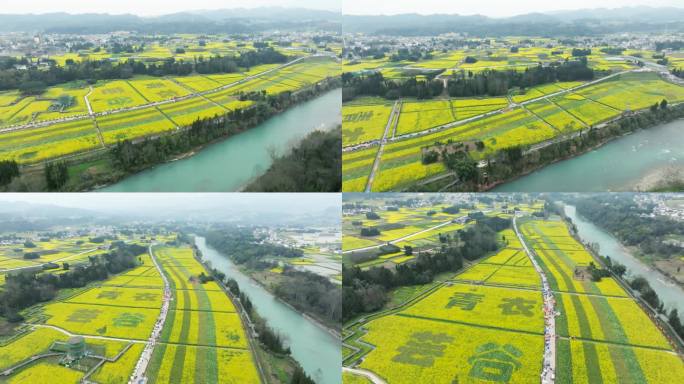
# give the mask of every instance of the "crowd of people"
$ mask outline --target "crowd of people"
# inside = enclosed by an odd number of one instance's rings
[[[524,249],[531,261],[536,271],[541,277],[542,285],[543,307],[545,325],[544,340],[545,338],[544,346],[543,365],[541,375],[541,380],[542,384],[549,384],[555,382],[555,358],[556,344],[555,317],[560,314],[555,309],[556,300],[549,286],[547,278],[544,272],[527,246],[518,230],[517,226],[514,218],[514,229]]]
[[[156,323],[144,349],[137,363],[129,381],[129,384],[142,384],[146,382],[145,373],[155,347],[163,329],[172,298],[172,294],[169,283],[166,276],[162,271],[152,253],[150,250],[151,259],[162,277],[164,284],[164,291],[161,311]]]

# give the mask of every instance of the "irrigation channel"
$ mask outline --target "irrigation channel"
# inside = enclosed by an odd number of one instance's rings
[[[571,191],[580,192],[599,191],[648,190],[651,184],[666,176],[669,169],[674,168],[680,170],[684,168],[684,120],[680,120],[638,131],[610,142],[605,145],[585,154],[549,165],[539,170],[494,188],[494,192],[552,192]]]
[[[150,169],[126,178],[120,182],[99,190],[106,192],[146,192],[160,191],[171,192],[236,191],[267,170],[272,163],[271,153],[284,154],[310,132],[321,129],[328,130],[336,127],[341,122],[341,89],[335,89],[303,103],[269,119],[256,127],[206,147],[189,157],[183,159],[162,164]]]
[[[227,257],[207,245],[204,238],[197,236],[195,242],[202,254],[204,259],[211,262],[212,267],[226,274],[227,277],[235,279],[239,285],[241,290],[247,294],[260,316],[266,319],[271,327],[287,338],[293,356],[302,366],[305,371],[319,384],[341,384],[341,342],[325,330],[306,317],[280,301],[274,296],[249,277],[243,274]]]
[[[664,303],[666,308],[677,308],[679,313],[684,313],[684,290],[657,270],[650,267],[636,258],[623,246],[619,242],[614,236],[580,216],[576,211],[575,207],[571,205],[564,205],[565,214],[571,219],[577,228],[579,237],[585,242],[594,243],[599,243],[599,253],[604,256],[608,256],[612,259],[626,266],[630,276],[640,275],[647,279],[649,283]]]

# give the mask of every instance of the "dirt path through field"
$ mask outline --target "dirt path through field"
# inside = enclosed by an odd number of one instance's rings
[[[386,382],[381,378],[374,373],[366,370],[343,367],[343,371],[353,373],[353,374],[363,376],[369,379],[372,383],[377,384],[386,384]]]

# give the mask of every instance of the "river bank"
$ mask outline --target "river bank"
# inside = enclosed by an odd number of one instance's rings
[[[564,209],[565,215],[570,218],[577,229],[577,234],[583,243],[594,243],[599,245],[599,251],[602,256],[608,256],[612,259],[626,266],[630,277],[641,276],[646,279],[664,303],[666,307],[673,308],[677,308],[678,312],[684,311],[684,287],[674,281],[654,267],[648,265],[633,255],[629,249],[620,243],[618,239],[608,232],[580,216],[576,211],[574,206],[565,204]]]
[[[654,190],[678,184],[676,179],[683,176],[681,171],[684,167],[684,119],[678,119],[648,128],[640,129],[617,136],[590,147],[580,154],[567,155],[521,173],[513,178],[487,187],[494,192],[542,192],[573,191],[577,192]]]
[[[245,327],[245,334],[247,335],[249,346],[256,363],[260,376],[262,382],[266,384],[270,383],[274,380],[281,384],[285,383],[282,376],[284,373],[290,379],[296,368],[302,366],[291,355],[281,355],[270,351],[263,346],[255,333],[255,328],[254,323],[261,320],[259,314],[253,311],[251,316],[239,300],[222,281],[216,281],[219,286],[222,290],[229,298],[236,309]],[[198,253],[198,249],[193,247],[193,255],[198,262],[203,265],[207,275],[212,276],[212,266],[202,259]]]
[[[339,122],[341,111],[339,104],[341,89],[337,88],[319,94],[315,97],[290,108],[286,111],[268,119],[257,126],[225,138],[221,138],[199,149],[193,149],[196,153],[192,156],[158,165],[131,176],[100,190],[106,192],[127,192],[150,191],[181,192],[226,191],[239,191],[267,170],[270,166],[274,155],[280,155],[286,153],[312,131],[334,129]]]
[[[684,352],[684,342],[666,318],[662,317],[658,309],[652,306],[629,286],[629,278],[640,276],[645,278],[664,306],[664,310],[662,314],[666,316],[672,308],[682,311],[681,305],[684,300],[684,290],[680,289],[679,295],[674,291],[675,298],[671,302],[673,291],[663,290],[663,280],[657,277],[657,273],[647,267],[632,255],[627,248],[618,242],[618,250],[623,251],[618,253],[612,252],[608,254],[602,251],[600,253],[589,244],[599,244],[600,250],[602,242],[593,242],[585,239],[592,234],[589,230],[593,224],[583,219],[576,212],[574,206],[564,205],[565,220],[570,219],[576,231],[570,231],[571,235],[586,248],[601,268],[607,268],[601,256],[607,256],[627,267],[626,276],[620,276],[611,272],[610,274],[625,291],[646,313],[653,322],[663,331],[671,345],[680,353]],[[634,273],[634,268],[644,267],[653,273],[647,275]],[[602,230],[604,234],[610,236],[607,238],[617,241],[611,234]],[[668,288],[677,286],[664,284]],[[657,286],[653,283],[654,276]],[[584,231],[584,237],[579,233]],[[583,229],[580,232],[580,225]],[[667,301],[663,296],[668,297]]]
[[[272,294],[276,299],[293,310],[298,312],[334,337],[340,339],[342,338],[341,331],[334,328],[333,325],[318,316],[318,315],[298,309],[298,308],[277,296],[272,292],[272,288],[268,284],[268,280],[262,274],[257,271],[252,270],[238,265],[238,269],[243,273],[251,278],[265,290]]]
[[[184,163],[215,147],[230,141],[229,139],[238,138],[276,120],[283,120],[282,116],[332,92],[339,90],[340,82],[339,77],[325,78],[318,83],[294,92],[290,96],[292,104],[285,103],[283,108],[271,108],[272,112],[262,120],[255,120],[254,124],[235,123],[228,127],[219,135],[196,145],[171,153],[157,161],[147,161],[126,169],[115,165],[113,153],[114,146],[90,152],[76,154],[50,160],[51,163],[65,163],[68,169],[68,180],[58,191],[67,192],[102,190],[106,191],[111,188],[115,190],[124,190],[128,183],[121,186],[116,186],[120,183],[144,174],[146,178],[157,169],[165,168],[174,163]],[[0,189],[7,192],[28,191],[38,192],[47,191],[44,164],[22,166],[20,176],[7,186]],[[194,129],[192,125],[171,133],[132,141],[132,148],[142,147],[149,143],[157,142],[162,138],[167,139],[172,137],[181,138]],[[277,143],[293,146],[305,136],[300,130],[294,130],[299,136],[292,135],[284,140],[277,141]],[[225,120],[225,115],[203,120],[207,124],[222,125]],[[316,129],[330,129],[335,127],[331,124],[313,124]],[[238,190],[243,184],[221,189],[221,191]],[[213,176],[222,174],[212,167],[207,173],[214,172]],[[259,171],[263,174],[270,164],[264,164]],[[254,105],[243,110],[257,110]],[[148,188],[144,191],[164,190]],[[199,186],[197,191],[207,190]],[[268,150],[268,146],[264,144],[263,149]],[[187,187],[185,191],[195,191]],[[339,115],[335,121],[339,124]],[[225,171],[225,165],[219,171]],[[333,117],[335,112],[329,112]],[[259,176],[255,173],[252,177]]]
[[[202,254],[203,259],[210,262],[211,267],[216,269],[237,281],[240,288],[250,299],[255,309],[268,323],[275,331],[285,337],[291,349],[293,358],[300,363],[305,372],[318,383],[325,384],[341,384],[341,341],[308,317],[288,306],[265,289],[261,284],[242,272],[229,258],[207,245],[204,238],[196,235],[195,244]]]

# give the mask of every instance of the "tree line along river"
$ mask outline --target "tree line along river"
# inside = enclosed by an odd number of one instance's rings
[[[491,190],[497,192],[587,192],[635,190],[637,188],[644,190],[648,189],[649,181],[642,185],[642,181],[652,178],[658,182],[658,173],[666,173],[669,168],[680,169],[684,168],[684,120],[678,120],[655,127],[638,131],[610,142],[585,154],[555,163],[512,181],[501,185]]]
[[[285,337],[291,349],[293,357],[300,363],[307,374],[320,384],[341,384],[341,364],[342,358],[341,341],[336,338],[323,328],[282,302],[249,277],[242,273],[228,258],[206,244],[205,238],[196,236],[195,243],[202,254],[203,259],[209,261],[212,267],[226,274],[227,277],[236,280],[240,288],[250,299],[258,314],[267,320],[269,325],[277,332]]]
[[[162,164],[126,178],[117,183],[100,190],[106,192],[203,192],[236,191],[267,170],[272,163],[271,153],[282,155],[305,136],[315,130],[327,130],[335,128],[341,122],[341,89],[335,89],[305,102],[269,119],[258,126],[214,144],[208,146],[192,156],[187,158]]]
[[[636,258],[611,234],[585,219],[578,214],[575,207],[571,205],[565,205],[564,208],[565,213],[573,222],[577,228],[578,234],[581,239],[586,242],[599,244],[599,253],[603,256],[608,256],[612,259],[626,266],[630,276],[640,275],[647,279],[649,283],[664,303],[666,308],[677,308],[679,313],[684,313],[684,289],[670,280],[657,270],[647,265]]]

